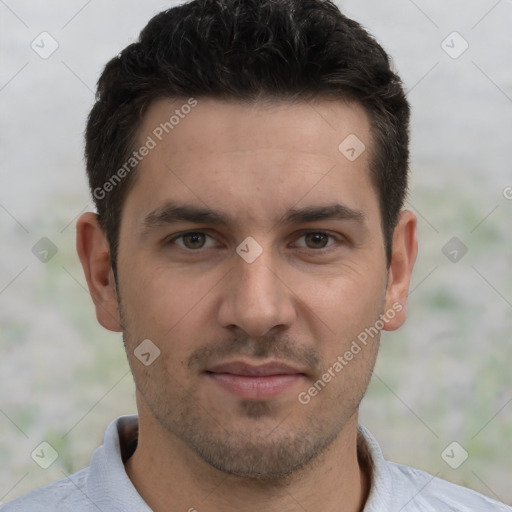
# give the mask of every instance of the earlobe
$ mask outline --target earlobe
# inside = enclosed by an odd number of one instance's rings
[[[117,293],[110,260],[109,246],[105,236],[97,220],[97,215],[91,212],[86,212],[79,217],[76,226],[76,247],[84,272],[92,299],[95,305],[97,320],[106,329],[120,333],[122,330],[117,300]]]
[[[406,318],[406,304],[408,295],[411,276],[416,259],[418,247],[417,240],[417,219],[415,214],[407,209],[401,212],[396,228],[394,232],[392,254],[389,270],[388,284],[386,295],[386,311],[394,311],[394,315],[388,315],[389,320],[385,325],[384,330],[392,331],[398,329],[404,322]]]

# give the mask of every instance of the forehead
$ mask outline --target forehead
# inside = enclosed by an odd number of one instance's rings
[[[357,103],[343,100],[289,101],[271,101],[247,103],[206,98],[185,99],[161,99],[152,103],[145,113],[139,134],[139,140],[151,136],[160,147],[166,146],[166,153],[176,155],[188,153],[190,157],[201,152],[230,152],[259,150],[265,148],[305,154],[311,153],[317,156],[321,154],[334,161],[340,156],[339,143],[349,135],[355,135],[362,141],[369,144],[369,118],[364,108]]]
[[[343,201],[347,207],[361,210],[375,206],[377,199],[370,180],[368,165],[371,141],[369,120],[365,110],[356,103],[328,100],[305,102],[244,103],[203,98],[193,99],[160,99],[149,106],[141,125],[136,146],[152,146],[138,164],[136,184],[127,198],[125,208],[140,218],[166,201],[178,199],[217,210],[230,208],[233,213],[263,221],[265,214],[282,210],[307,201],[317,204]]]

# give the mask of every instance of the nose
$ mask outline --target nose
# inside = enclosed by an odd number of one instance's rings
[[[233,329],[237,328],[241,329],[253,337],[263,336],[273,329],[284,330],[292,325],[296,316],[293,293],[285,279],[285,275],[280,275],[279,267],[272,259],[270,251],[265,251],[254,261],[249,263],[237,255],[233,256],[235,268],[227,275],[218,312],[218,321],[223,327]]]

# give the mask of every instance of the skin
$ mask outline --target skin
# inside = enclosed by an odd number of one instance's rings
[[[84,213],[77,222],[77,248],[100,324],[109,330],[122,332],[135,382],[139,422],[139,446],[126,464],[126,472],[152,510],[247,511],[341,510],[354,512],[362,509],[369,491],[369,476],[358,460],[356,439],[359,404],[366,390],[377,356],[379,336],[375,337],[305,405],[298,400],[298,394],[308,390],[379,316],[394,308],[396,314],[383,328],[390,331],[402,326],[411,273],[417,253],[416,218],[411,211],[402,211],[394,234],[392,260],[387,268],[377,193],[370,180],[368,164],[372,144],[367,113],[357,104],[322,99],[313,103],[245,104],[200,98],[197,105],[139,164],[137,179],[123,206],[118,257],[118,289],[110,266],[109,247],[93,213]],[[240,398],[204,372],[216,364],[237,360],[253,365],[274,361],[287,363],[301,373],[290,386],[271,398]],[[144,231],[143,219],[168,200],[222,212],[232,217],[228,225],[181,221]],[[284,224],[278,222],[292,208],[329,205],[337,202],[361,214],[357,219],[330,219]],[[158,100],[146,111],[139,135],[140,144],[185,101]],[[350,133],[365,143],[366,150],[352,163],[337,148]],[[133,353],[143,339],[151,339],[161,355],[147,367]],[[249,236],[256,240],[263,252],[249,264],[235,250]],[[185,231],[199,231],[207,236],[175,238]]]

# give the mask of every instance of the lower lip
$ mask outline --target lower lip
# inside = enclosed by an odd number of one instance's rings
[[[225,389],[229,391],[237,397],[252,400],[264,400],[274,398],[303,379],[305,375],[299,374],[289,374],[262,376],[246,376],[223,373],[208,373],[207,376]]]

